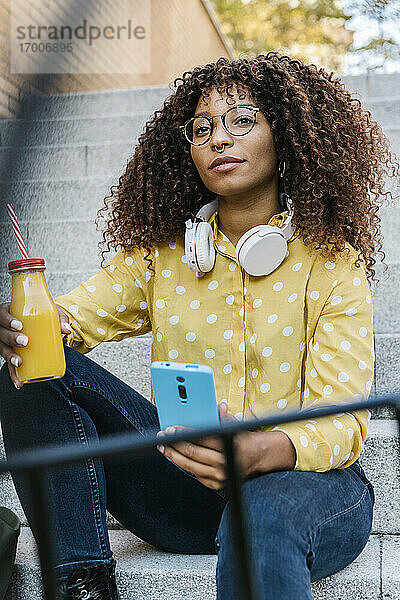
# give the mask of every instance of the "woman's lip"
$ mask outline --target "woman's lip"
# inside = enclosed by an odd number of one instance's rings
[[[228,171],[244,163],[246,161],[242,161],[240,162],[236,162],[224,163],[217,165],[211,169],[211,170],[219,172],[223,172]]]

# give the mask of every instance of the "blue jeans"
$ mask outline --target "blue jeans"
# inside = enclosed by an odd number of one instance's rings
[[[49,500],[55,519],[52,533],[56,552],[55,570],[57,575],[65,575],[78,566],[112,562],[113,554],[110,547],[106,518],[106,508],[127,529],[146,542],[166,552],[192,554],[218,554],[216,574],[217,600],[242,600],[232,541],[231,502],[224,490],[214,490],[205,486],[155,449],[141,456],[95,459],[50,469],[49,474]],[[374,491],[357,460],[351,467],[323,472],[282,471],[266,473],[241,480],[241,487],[246,518],[253,581],[260,600],[312,600],[310,583],[344,568],[360,554],[368,541],[372,524]],[[7,457],[26,448],[38,448],[49,444],[86,443],[88,439],[97,439],[121,432],[131,432],[137,435],[155,434],[160,429],[156,408],[151,402],[87,356],[65,345],[66,370],[64,378],[26,385],[17,391],[14,386],[5,363],[0,371],[0,416]],[[31,502],[24,475],[13,473],[13,480],[22,506],[35,538],[36,526],[32,516]]]

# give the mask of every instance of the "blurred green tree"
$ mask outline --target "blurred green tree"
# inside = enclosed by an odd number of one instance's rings
[[[242,55],[253,56],[273,50],[325,68],[329,71],[343,72],[345,64],[345,56],[353,41],[353,32],[345,28],[345,24],[352,17],[344,13],[342,0],[210,0],[223,31],[230,40],[238,56]]]

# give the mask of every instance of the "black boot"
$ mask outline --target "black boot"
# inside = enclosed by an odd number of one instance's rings
[[[68,575],[61,578],[57,579],[57,591],[56,596],[57,600],[80,600],[84,598],[86,600],[120,600],[120,596],[116,584],[115,573],[116,562],[114,558],[110,564],[101,564],[88,567],[81,567],[74,570]]]

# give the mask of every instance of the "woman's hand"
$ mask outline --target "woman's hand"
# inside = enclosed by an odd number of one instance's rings
[[[156,446],[164,455],[183,469],[194,475],[204,485],[213,489],[220,489],[227,486],[226,461],[224,447],[222,439],[218,437],[208,437],[190,441],[178,442],[165,447],[163,452],[161,446]],[[236,434],[233,441],[236,452],[236,457],[241,477],[245,477],[249,472],[252,459],[252,444],[254,432],[246,431]],[[241,422],[228,412],[228,408],[226,402],[220,402],[218,406],[220,421]],[[175,432],[180,432],[184,430],[193,428],[175,424]],[[164,431],[157,432],[157,436],[161,437],[167,433],[175,433],[168,428]]]
[[[17,352],[14,351],[14,348],[25,347],[29,341],[28,337],[24,334],[23,328],[23,324],[9,312],[11,304],[10,302],[0,304],[0,354],[6,361],[11,379],[18,390],[24,385],[18,378],[15,367],[20,367],[22,363],[22,359]],[[56,305],[57,310],[59,314],[60,327],[62,334],[71,332],[72,330],[69,324],[69,316]]]

